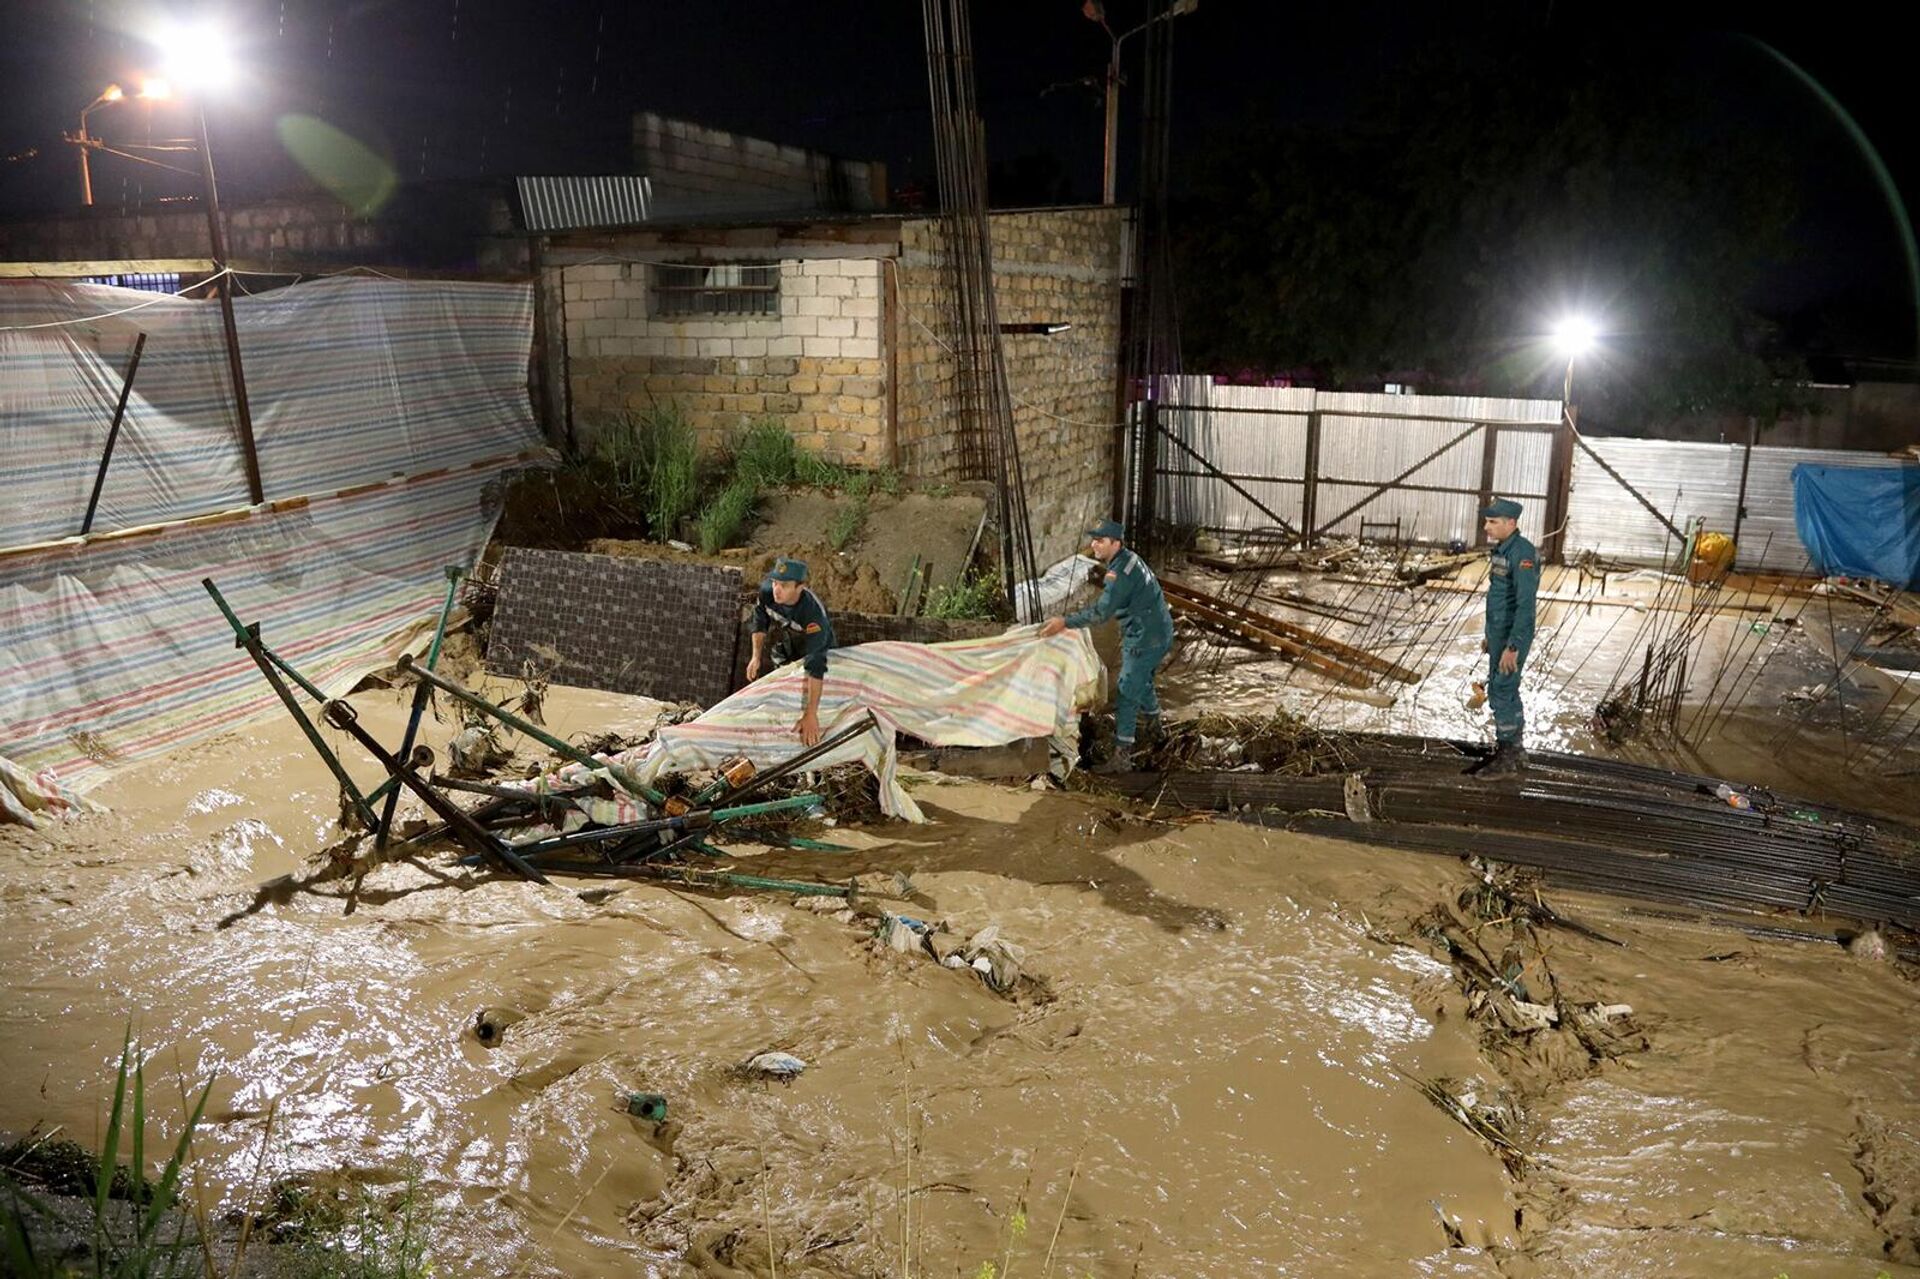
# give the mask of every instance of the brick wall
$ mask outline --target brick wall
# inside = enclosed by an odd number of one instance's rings
[[[885,167],[877,162],[848,160],[645,112],[634,115],[634,170],[648,177],[661,216],[680,217],[705,209],[726,208],[737,212],[870,211],[884,207],[886,195]]]
[[[887,370],[882,334],[882,260],[857,246],[818,245],[833,256],[796,257],[768,231],[726,233],[740,243],[693,246],[635,240],[624,252],[642,260],[562,266],[544,273],[546,288],[559,288],[567,348],[567,373],[576,438],[585,445],[600,422],[623,412],[639,412],[656,402],[673,401],[687,412],[705,448],[717,447],[742,426],[763,415],[779,418],[803,447],[833,459],[868,466],[887,464]],[[779,260],[778,316],[655,317],[650,298],[651,261]]]
[[[1008,334],[1003,339],[1033,533],[1043,566],[1072,552],[1089,523],[1109,514],[1114,466],[1114,405],[1118,376],[1122,257],[1125,211],[1114,207],[993,214],[991,221],[998,310],[1001,323],[1066,322],[1074,327],[1054,336]],[[903,467],[916,475],[958,477],[958,435],[951,420],[955,365],[947,348],[942,301],[948,290],[941,224],[934,219],[916,219],[903,223],[899,264],[898,445]]]

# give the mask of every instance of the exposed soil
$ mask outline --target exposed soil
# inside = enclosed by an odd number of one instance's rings
[[[984,494],[963,492],[939,496],[923,492],[908,492],[893,496],[876,493],[869,497],[867,519],[844,551],[849,560],[874,567],[880,583],[895,597],[904,589],[917,559],[924,579],[921,590],[951,586],[958,581],[988,505]],[[748,539],[756,551],[801,554],[796,548],[824,546],[834,517],[850,499],[840,494],[792,489],[771,495],[764,499],[761,522]]]

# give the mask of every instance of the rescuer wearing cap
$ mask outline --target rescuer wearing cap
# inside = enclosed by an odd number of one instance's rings
[[[1123,545],[1124,530],[1117,521],[1106,520],[1089,530],[1092,552],[1105,566],[1103,591],[1093,606],[1049,621],[1041,628],[1042,637],[1056,636],[1069,628],[1085,628],[1109,619],[1118,619],[1122,637],[1122,663],[1118,679],[1115,718],[1116,748],[1112,757],[1092,771],[1117,774],[1131,768],[1137,718],[1144,713],[1151,728],[1159,725],[1160,709],[1153,684],[1155,671],[1168,654],[1173,640],[1172,618],[1158,580],[1143,559]]]
[[[752,655],[745,674],[750,682],[764,672],[797,659],[803,660],[806,674],[802,713],[794,728],[804,745],[815,746],[821,738],[818,710],[834,636],[830,618],[817,596],[805,586],[809,574],[805,561],[781,556],[757,594],[752,621]]]
[[[1496,498],[1482,511],[1483,527],[1490,547],[1484,634],[1489,662],[1487,690],[1495,727],[1496,751],[1476,775],[1483,777],[1511,776],[1525,770],[1527,759],[1523,745],[1524,717],[1520,691],[1521,675],[1534,634],[1540,557],[1534,545],[1517,531],[1522,505],[1509,499]]]

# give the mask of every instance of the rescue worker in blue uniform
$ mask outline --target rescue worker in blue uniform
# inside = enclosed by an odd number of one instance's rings
[[[821,738],[818,710],[828,667],[828,653],[835,643],[830,618],[818,597],[804,585],[809,577],[806,562],[781,556],[758,591],[752,617],[752,655],[745,674],[750,683],[763,673],[797,659],[803,660],[806,673],[802,714],[793,728],[805,746],[815,746]]]
[[[1523,509],[1519,503],[1499,497],[1482,510],[1483,527],[1490,547],[1484,634],[1489,663],[1487,690],[1495,727],[1496,751],[1476,775],[1482,777],[1510,776],[1525,770],[1527,759],[1523,744],[1524,716],[1519,684],[1534,635],[1540,558],[1534,545],[1518,532],[1518,519]]]
[[[1117,774],[1131,769],[1138,717],[1144,714],[1151,729],[1158,731],[1160,712],[1153,677],[1173,645],[1172,618],[1158,580],[1144,560],[1123,545],[1123,527],[1116,521],[1106,520],[1089,530],[1092,552],[1105,566],[1102,595],[1091,607],[1049,620],[1040,632],[1043,637],[1055,636],[1070,628],[1086,628],[1110,619],[1119,620],[1122,638],[1122,663],[1118,679],[1115,718],[1116,747],[1113,756],[1092,771]]]

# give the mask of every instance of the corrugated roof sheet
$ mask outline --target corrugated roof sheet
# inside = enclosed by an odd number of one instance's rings
[[[609,176],[517,177],[515,182],[525,230],[543,232],[636,225],[648,221],[652,200],[649,179],[638,175],[613,175]]]

